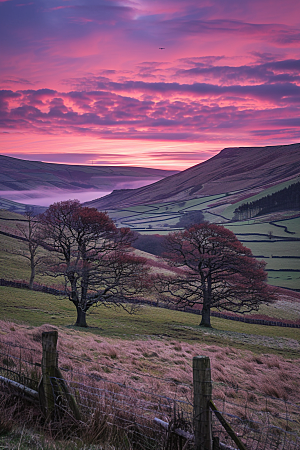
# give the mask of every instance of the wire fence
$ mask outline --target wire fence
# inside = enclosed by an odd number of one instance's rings
[[[213,383],[213,397],[215,405],[234,430],[244,444],[247,449],[256,450],[293,450],[300,449],[300,403],[293,403],[280,398],[271,397],[252,390],[250,391],[237,386],[231,386],[220,383]],[[222,442],[228,442],[229,439],[220,423],[215,420],[213,428],[215,434],[219,436]]]
[[[165,431],[153,421],[156,418],[169,422],[173,420],[174,412],[186,416],[186,423],[192,423],[192,405],[184,401],[157,394],[150,390],[145,390],[117,382],[113,382],[103,378],[97,378],[73,371],[71,379],[69,377],[68,384],[70,390],[75,397],[85,420],[90,420],[92,414],[96,414],[105,419],[108,425],[121,428],[130,436],[131,444],[138,444],[144,448],[156,449],[163,448],[165,437]],[[52,379],[51,381],[61,382],[62,379]]]
[[[124,430],[128,438],[135,448],[148,449],[172,449],[167,443],[174,430],[181,430],[187,439],[180,437],[174,448],[193,448],[193,437],[195,421],[194,412],[194,390],[193,381],[184,383],[177,380],[153,376],[146,371],[133,372],[109,363],[96,362],[88,373],[85,369],[84,359],[70,353],[62,351],[58,355],[65,362],[61,367],[62,377],[50,377],[53,391],[65,380],[71,395],[75,398],[84,422],[88,422],[95,419],[105,421],[106,425]],[[284,399],[264,395],[260,392],[251,391],[234,384],[212,382],[212,398],[216,411],[239,438],[247,450],[300,450],[300,403],[288,401]],[[10,379],[36,390],[42,375],[42,349],[36,350],[12,343],[0,341],[0,376]],[[214,412],[212,412],[212,434],[220,443],[218,448],[227,450],[239,448],[227,429]],[[56,396],[56,405],[59,411],[67,410],[68,404],[62,395]],[[162,423],[168,424],[169,433],[162,427]],[[69,369],[66,361],[70,362]]]
[[[131,442],[143,444],[143,448],[159,449],[164,447],[166,431],[153,420],[157,418],[168,423],[173,423],[176,419],[181,418],[181,424],[186,423],[192,433],[193,414],[192,391],[192,385],[173,380],[151,375],[146,372],[133,372],[111,364],[101,362],[93,364],[93,372],[87,373],[83,370],[73,370],[63,369],[63,375],[77,401],[86,418],[95,413],[105,416],[109,425],[123,428],[131,437]],[[71,367],[78,361],[78,357],[70,353],[59,352],[64,359],[69,358],[72,362]]]
[[[41,367],[42,349],[39,351],[9,342],[4,342],[0,341],[0,376],[2,376],[22,384],[32,389],[37,390],[39,381],[41,377]]]

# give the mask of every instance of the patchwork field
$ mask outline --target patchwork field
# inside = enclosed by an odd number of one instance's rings
[[[236,234],[238,238],[246,247],[250,248],[257,258],[265,260],[269,283],[276,286],[300,291],[300,216],[283,218],[267,217],[236,222],[227,220],[214,214],[214,222],[221,223]],[[126,209],[108,211],[109,215],[113,218],[118,226],[128,226],[133,230],[143,234],[156,234],[165,235],[170,232],[182,229],[176,226],[180,219],[187,213],[193,211],[202,211],[206,220],[209,213],[212,218],[212,214],[207,212],[215,202],[223,199],[227,196],[220,196],[206,197],[183,202],[172,202],[160,204],[133,207]],[[15,245],[16,241],[10,237],[2,234],[0,242],[0,277],[7,276],[11,279],[18,278],[24,273],[27,278],[29,270],[25,259],[20,256],[10,254]],[[14,234],[23,216],[4,210],[0,210],[0,231]],[[24,247],[24,243],[18,241],[17,245],[20,252]],[[38,276],[37,281],[42,282]]]
[[[40,351],[40,338],[42,331],[57,327],[59,334],[59,365],[66,373],[80,371],[82,375],[142,390],[152,390],[171,397],[180,395],[185,397],[190,396],[192,379],[192,358],[197,355],[210,356],[215,398],[222,397],[224,386],[230,402],[236,397],[236,386],[242,386],[246,393],[256,391],[260,395],[275,398],[284,406],[286,401],[298,405],[300,398],[298,393],[300,366],[300,329],[250,324],[212,317],[212,330],[199,327],[200,317],[193,314],[141,305],[133,316],[123,310],[102,305],[90,309],[87,317],[88,329],[80,329],[73,326],[76,318],[76,311],[72,303],[65,298],[28,290],[1,286],[0,291],[0,346],[9,343]],[[268,223],[254,223],[227,224],[235,227],[241,238],[260,242],[250,242],[256,245],[255,254],[269,254],[270,274],[281,268],[282,261],[286,262],[288,271],[297,270],[297,259],[289,256],[297,256],[296,241],[285,241],[285,228],[274,226],[276,237],[268,238]],[[0,219],[1,229],[0,250],[0,278],[29,279],[29,268],[26,260],[16,253],[25,249],[23,242],[8,235],[16,232],[20,216],[1,211]],[[296,322],[300,322],[300,295],[281,290],[279,301],[272,305],[263,305],[256,314],[265,317]],[[185,210],[185,205],[170,203],[150,208],[138,207],[122,211],[117,220],[145,220],[145,225],[158,218],[157,213],[177,221]],[[30,450],[34,438],[39,442],[39,437],[29,438],[28,431],[11,433],[4,439],[0,438],[0,446]],[[158,257],[138,251],[137,253],[146,256],[156,271],[168,270]],[[299,218],[284,220],[284,226],[296,237]],[[54,281],[38,274],[37,281],[43,284],[51,285]],[[195,202],[187,205],[188,210],[198,209],[199,204]],[[265,406],[255,399],[258,412]],[[68,448],[67,444],[55,444],[54,448]],[[244,414],[244,406],[234,413]],[[273,409],[275,420],[278,410]],[[183,383],[184,387],[178,387],[178,383]],[[207,204],[207,199],[199,205]],[[157,232],[153,226],[152,233]],[[25,444],[20,445],[22,438]]]
[[[235,233],[240,241],[253,252],[254,256],[265,260],[267,264],[268,280],[272,285],[296,290],[300,290],[300,215],[294,212],[277,215],[273,215],[236,222],[224,216],[224,211],[217,213],[217,208],[223,208],[223,205],[215,206],[216,202],[228,201],[228,196],[222,194],[217,196],[205,197],[193,200],[132,207],[120,210],[114,210],[108,211],[110,216],[115,220],[118,226],[127,226],[143,234],[158,234],[163,235],[182,228],[177,226],[180,219],[187,213],[193,211],[202,211],[205,219],[211,222],[220,223]],[[231,214],[235,208],[231,206]],[[226,214],[230,215],[227,207]]]

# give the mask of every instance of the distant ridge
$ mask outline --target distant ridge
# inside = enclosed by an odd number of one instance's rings
[[[98,190],[108,192],[127,184],[134,183],[141,185],[143,180],[145,180],[144,184],[156,181],[172,174],[178,173],[178,171],[164,170],[139,167],[115,166],[103,166],[93,165],[93,166],[46,163],[38,161],[31,161],[0,155],[0,191],[21,191],[41,189],[60,189],[73,191],[88,190]]]
[[[268,187],[300,175],[300,143],[288,145],[256,147],[225,148],[215,156],[204,162],[152,184],[137,189],[117,190],[106,196],[86,203],[87,205],[96,207],[100,209],[117,209],[142,204],[151,204],[171,201],[188,200],[193,198],[237,191],[255,190],[258,192]]]

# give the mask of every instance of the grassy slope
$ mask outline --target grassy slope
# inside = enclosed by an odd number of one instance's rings
[[[90,327],[86,332],[102,336],[124,339],[175,339],[189,342],[202,341],[214,343],[221,345],[230,345],[250,349],[254,351],[262,351],[268,349],[280,353],[285,352],[293,354],[299,352],[300,329],[294,329],[255,325],[221,319],[213,317],[212,322],[214,329],[210,330],[199,328],[200,317],[196,315],[163,309],[142,306],[136,314],[130,315],[121,309],[109,308],[98,306],[90,310],[87,321]],[[57,326],[72,327],[76,318],[76,312],[72,303],[65,299],[42,293],[6,287],[0,287],[0,306],[3,319],[31,325],[35,327],[47,323]],[[300,309],[294,311],[293,319],[300,318]],[[291,318],[290,313],[286,316]],[[281,316],[285,315],[281,311]]]
[[[181,215],[186,212],[197,210],[203,211],[206,220],[221,223],[236,234],[239,239],[245,246],[250,248],[255,256],[263,257],[267,264],[267,270],[271,269],[269,273],[269,283],[273,285],[293,289],[300,290],[300,278],[299,259],[290,260],[289,256],[295,256],[300,257],[300,241],[287,240],[294,237],[300,239],[300,217],[285,217],[284,213],[238,222],[227,222],[231,219],[234,210],[241,202],[228,206],[231,196],[222,195],[206,197],[186,201],[172,202],[151,205],[141,205],[120,210],[113,210],[108,212],[120,226],[128,226],[142,233],[149,234],[157,233],[163,235],[177,230],[176,225]],[[266,193],[276,192],[276,186],[267,189]],[[255,199],[264,195],[262,193],[249,199]],[[294,234],[284,232],[284,226]],[[274,239],[269,239],[269,232],[273,233]],[[272,256],[281,256],[287,258],[272,258]],[[224,207],[221,202],[227,202]],[[281,272],[274,272],[274,270],[281,270]],[[275,226],[271,221],[280,226]],[[291,182],[285,182],[284,186]]]
[[[122,310],[108,309],[102,306],[92,309],[88,316],[89,330],[74,330],[75,309],[68,300],[40,293],[4,287],[0,287],[0,302],[1,318],[18,324],[0,323],[0,340],[7,338],[13,341],[21,323],[22,333],[34,332],[33,328],[48,323],[59,327],[60,338],[64,340],[68,337],[67,348],[85,355],[92,360],[91,364],[102,358],[113,358],[120,367],[124,364],[129,371],[132,358],[128,358],[133,347],[142,354],[137,358],[140,371],[155,375],[168,376],[172,373],[183,382],[191,370],[191,359],[194,354],[205,354],[212,358],[213,380],[224,382],[238,382],[250,389],[260,390],[270,395],[277,395],[282,390],[293,402],[299,386],[299,368],[300,330],[284,328],[253,325],[212,318],[213,330],[204,330],[199,327],[199,316],[173,311],[144,307],[134,316],[130,316]],[[15,246],[15,240],[1,236],[0,243],[0,276],[24,279],[29,274],[25,260],[17,256],[10,255],[3,251],[5,247]],[[293,304],[287,301],[275,306],[262,306],[259,312],[270,316],[295,320],[300,318],[300,304]],[[22,446],[20,432],[0,441],[7,448],[29,449],[34,447],[31,435],[27,439],[25,430]],[[166,212],[182,210],[181,204],[160,205]],[[297,247],[284,245],[278,249],[281,254],[291,254],[292,249],[298,252]],[[250,233],[256,232],[261,227],[260,231],[265,233],[267,224],[252,224]],[[289,229],[299,231],[299,221],[292,219],[286,223]],[[283,229],[276,228],[274,234],[285,236]],[[273,258],[271,263],[275,265],[282,264],[282,260]],[[95,343],[99,341],[103,348],[96,352]],[[197,201],[192,204],[186,207],[197,209]],[[260,242],[256,250],[265,251]],[[284,260],[293,267],[293,260]],[[248,232],[249,228],[243,227],[241,232]],[[270,392],[271,384],[277,392]],[[44,448],[53,449],[50,443]],[[42,448],[38,442],[37,448]],[[139,211],[145,210],[140,206]],[[60,448],[55,444],[54,448]]]
[[[244,346],[249,344],[251,348],[269,345],[262,337],[259,341],[253,338],[245,339],[244,334],[251,336],[260,335],[270,339],[277,338],[282,339],[286,338],[300,340],[300,330],[252,325],[212,318],[212,323],[215,330],[203,331],[198,327],[199,317],[191,314],[146,307],[142,307],[137,315],[131,316],[121,310],[116,311],[111,308],[100,307],[91,309],[88,315],[88,322],[93,333],[125,339],[135,339],[140,336],[144,339],[163,337],[190,340],[207,339],[219,343],[232,341]],[[5,287],[0,287],[0,303],[3,318],[22,322],[37,326],[47,323],[64,326],[71,326],[75,321],[75,308],[68,300],[40,293]],[[27,260],[15,254],[11,254],[11,250],[24,249],[24,243],[2,235],[0,242],[0,278],[25,280],[29,278],[29,271]],[[257,313],[271,317],[292,320],[300,320],[300,303],[292,303],[291,299],[285,298],[274,306],[263,305]],[[36,281],[49,285],[53,285],[53,279],[38,275]],[[0,217],[18,219],[20,216],[3,211]],[[165,270],[155,256],[148,260],[159,266],[155,270]],[[16,225],[15,221],[8,221],[6,226],[13,232]],[[274,264],[281,264],[281,259],[273,258]],[[290,265],[295,267],[294,260],[289,260]],[[274,342],[271,346],[277,346]],[[142,251],[138,254],[144,255]]]
[[[149,388],[149,378],[143,379],[143,374],[190,383],[192,374],[191,365],[193,355],[199,354],[211,357],[212,373],[214,382],[238,384],[249,390],[255,390],[269,395],[287,398],[294,402],[298,400],[299,371],[300,329],[294,329],[254,325],[212,318],[213,329],[203,329],[199,327],[199,316],[173,311],[142,306],[136,315],[129,315],[121,309],[107,308],[101,306],[91,309],[88,315],[89,328],[84,330],[73,327],[76,314],[74,306],[66,299],[31,291],[4,287],[0,287],[0,306],[2,323],[0,320],[0,341],[8,341],[34,348],[40,345],[33,336],[40,331],[36,328],[48,323],[59,328],[60,367],[69,368],[76,363],[63,354],[76,354],[78,367],[87,373],[94,372],[119,381],[120,372],[113,369],[107,369],[107,365],[125,369],[129,375],[126,384],[136,382],[139,387]],[[0,249],[0,275],[23,279],[30,275],[24,259],[2,250],[9,246],[16,247],[16,240],[1,236]],[[6,448],[27,450],[34,447],[34,440],[39,450],[43,439],[23,429],[22,433],[15,432],[4,439],[0,439],[0,444]],[[260,313],[271,316],[295,320],[300,319],[300,303],[292,303],[288,300],[273,306],[262,306]],[[159,381],[155,389],[161,393],[172,396],[169,385]],[[60,448],[58,444],[47,443],[44,449]],[[15,223],[11,221],[12,232]],[[63,442],[61,448],[67,448]],[[70,448],[77,448],[72,443]]]
[[[295,234],[289,234],[284,231],[284,228],[280,228],[268,223],[262,223],[254,220],[229,224],[226,224],[226,227],[233,231],[246,247],[250,248],[255,256],[260,257],[266,261],[268,273],[268,282],[273,285],[299,290],[300,288],[300,252],[300,241],[277,240],[277,237],[287,238],[292,237],[300,238],[300,217],[277,221],[274,222],[279,225],[286,226],[288,230]],[[268,232],[273,232],[273,239],[268,239]],[[242,236],[246,233],[249,233],[249,236]],[[299,258],[289,258],[291,255]],[[262,236],[255,235],[260,233]]]
[[[58,342],[59,366],[71,372],[64,372],[66,377],[79,372],[83,383],[90,383],[91,379],[85,377],[92,376],[94,387],[97,379],[121,383],[120,386],[135,387],[140,391],[154,392],[168,397],[186,400],[190,398],[192,381],[192,358],[196,355],[209,356],[211,361],[214,399],[221,401],[224,408],[224,390],[228,399],[225,410],[231,405],[232,397],[238,410],[234,412],[240,416],[245,412],[245,398],[242,390],[240,398],[236,390],[231,388],[237,386],[250,393],[255,403],[255,410],[261,411],[267,406],[264,394],[279,399],[285,399],[295,404],[300,400],[299,386],[300,376],[299,344],[294,339],[251,335],[244,333],[210,330],[197,332],[195,326],[183,326],[189,316],[179,313],[154,317],[148,307],[139,319],[141,329],[130,318],[124,319],[122,313],[117,314],[109,312],[109,321],[103,316],[101,320],[101,328],[93,328],[82,330],[58,326],[59,338]],[[42,331],[49,330],[49,326],[36,327],[4,321],[0,321],[0,337],[2,342],[11,342],[32,349],[35,355],[41,355],[41,343],[40,338]],[[279,412],[285,418],[286,410],[280,411],[276,402],[276,409],[268,403],[268,412],[276,418]],[[111,331],[120,329],[122,324],[122,339],[111,338],[117,333],[111,333],[107,337],[109,326]],[[18,435],[11,435],[10,441],[16,441]],[[34,448],[25,446],[11,447],[22,449]],[[280,400],[278,405],[285,408],[286,404]],[[50,299],[42,295],[41,300],[46,302]],[[187,335],[181,335],[181,326]],[[171,332],[176,325],[177,334]],[[166,331],[170,334],[158,335]],[[146,328],[148,323],[152,330]],[[59,445],[53,448],[64,448]],[[36,446],[40,449],[45,447]]]
[[[230,219],[233,217],[234,210],[246,202],[250,203],[262,198],[268,195],[271,195],[276,192],[283,189],[288,187],[292,184],[299,182],[300,178],[299,176],[297,177],[292,179],[275,185],[264,190],[257,194],[253,195],[249,197],[245,200],[242,200],[234,203],[233,205],[229,205],[221,214]]]
[[[44,187],[52,189],[56,188],[73,190],[78,189],[87,189],[91,188],[109,191],[113,189],[117,189],[120,183],[142,179],[148,179],[150,182],[177,173],[177,171],[125,166],[71,165],[63,164],[47,163],[39,161],[31,161],[8,157],[0,154],[0,190],[31,190],[40,189]]]

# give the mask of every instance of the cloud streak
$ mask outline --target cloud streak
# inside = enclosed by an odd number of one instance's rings
[[[200,5],[197,0],[166,0],[163,4],[157,0],[97,0],[69,0],[21,1],[12,0],[0,2],[0,40],[5,43],[1,60],[0,123],[1,131],[12,136],[23,135],[34,140],[36,136],[61,137],[71,140],[92,139],[115,142],[111,147],[117,149],[117,142],[132,141],[133,148],[139,142],[176,142],[197,143],[202,146],[218,145],[220,149],[227,145],[266,145],[299,140],[300,66],[299,53],[300,33],[297,19],[300,8],[298,0],[286,0],[284,6],[280,0],[203,0]],[[197,152],[154,152],[167,162],[172,155],[175,164],[192,161]],[[119,150],[108,154],[104,151],[102,160],[116,162],[114,155],[119,155],[122,164],[123,158]],[[17,154],[28,154],[30,145],[14,150]],[[153,151],[145,154],[144,164],[153,162]],[[54,153],[58,150],[49,144],[43,155]],[[11,154],[7,147],[6,154]]]
[[[84,134],[101,138],[122,139],[156,139],[200,141],[207,136],[214,140],[225,130],[241,130],[254,136],[267,126],[273,135],[283,136],[293,130],[294,135],[298,136],[300,89],[299,82],[300,60],[293,59],[233,67],[223,65],[204,67],[202,62],[192,68],[174,70],[183,82],[150,82],[138,80],[128,80],[114,81],[106,77],[92,77],[77,81],[77,89],[67,92],[60,92],[50,89],[4,90],[0,91],[1,107],[0,117],[2,129],[15,130],[49,134]],[[208,83],[195,81],[185,82],[190,73],[202,77],[209,76],[216,81]],[[85,85],[95,88],[92,90],[79,90]]]

